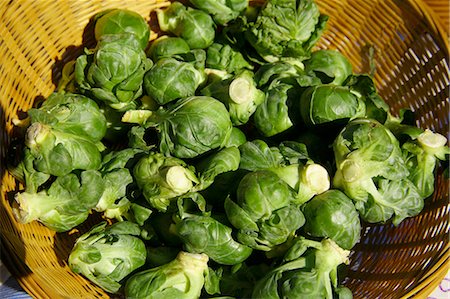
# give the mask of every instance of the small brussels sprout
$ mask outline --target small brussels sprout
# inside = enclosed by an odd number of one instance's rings
[[[108,226],[103,222],[95,226],[89,231],[81,236],[77,239],[68,259],[69,267],[76,273],[82,274],[91,281],[106,291],[112,293],[118,292],[127,276],[144,265],[146,258],[146,248],[144,242],[138,237],[141,231],[137,224],[125,221],[116,223]]]
[[[236,18],[245,11],[248,6],[248,0],[231,0],[233,1],[225,0],[189,0],[195,7],[204,11],[213,16],[215,22],[220,25],[225,25]]]
[[[80,56],[76,59],[75,70],[75,79],[80,88],[83,93],[87,93],[117,110],[122,111],[136,107],[137,103],[135,101],[143,94],[143,79],[144,75],[151,67],[153,63],[146,55],[135,35],[130,33],[123,33],[119,34],[111,34],[103,35],[98,42],[96,48],[90,50],[86,50],[86,54]]]
[[[247,69],[252,70],[253,66],[245,59],[242,53],[232,48],[230,45],[216,42],[207,48],[206,57],[206,67],[209,68],[225,71],[230,74],[237,73],[243,69]]]
[[[213,218],[209,216],[194,216],[183,218],[177,225],[176,228],[177,233],[180,237],[184,244],[185,250],[192,253],[206,253],[210,259],[220,264],[227,265],[234,265],[242,262],[248,258],[252,252],[252,249],[235,241],[232,236],[232,229]]]
[[[213,43],[215,36],[215,25],[213,20],[210,15],[201,10],[185,6],[181,3],[176,1],[171,3],[171,5],[163,9],[157,9],[156,12],[159,26],[162,31],[171,33],[178,37],[183,38],[187,43],[191,49],[205,49]]]
[[[236,194],[236,203],[228,197],[225,201],[225,211],[230,222],[238,231],[237,240],[241,243],[255,249],[267,251],[284,242],[299,228],[305,223],[304,217],[298,206],[294,204],[295,200],[295,192],[273,172],[263,170],[247,173],[239,183]]]
[[[253,78],[253,71],[245,70],[231,78],[219,81],[216,81],[210,84],[201,90],[201,94],[205,96],[210,96],[219,100],[224,103],[228,110],[233,124],[237,126],[247,123],[251,116],[257,108],[264,100],[265,96],[263,92],[256,87],[256,84]]]
[[[150,29],[148,24],[142,16],[136,12],[126,9],[112,9],[110,10],[102,11],[95,16],[95,21],[94,32],[96,40],[99,41],[102,36],[109,34],[131,33],[135,35],[139,41],[142,49],[146,49],[150,36]]]
[[[306,74],[311,73],[315,76],[320,78],[321,82],[324,84],[338,85],[342,85],[345,81],[352,73],[352,66],[349,60],[342,54],[338,51],[334,50],[317,50],[312,53],[310,58],[304,61],[305,69]]]
[[[196,254],[180,251],[175,259],[166,264],[153,268],[135,273],[126,282],[124,291],[126,298],[148,298],[193,299],[199,298],[205,282],[205,276],[208,270],[208,256],[204,254]]]
[[[206,76],[203,71],[198,69],[191,63],[180,61],[174,58],[162,58],[144,75],[144,87],[147,94],[155,100],[158,104],[163,105],[168,103],[177,99],[193,96],[200,85],[206,80]]]
[[[186,41],[182,38],[178,37],[174,37],[163,35],[152,42],[149,49],[147,53],[150,58],[155,62],[156,62],[162,58],[172,57],[179,54],[185,54],[189,52],[190,48]]]
[[[136,164],[133,169],[133,175],[139,188],[141,189],[145,198],[152,207],[160,211],[165,211],[169,205],[171,199],[184,194],[190,191],[198,181],[195,175],[193,168],[188,166],[183,160],[173,157],[167,157],[157,152],[151,152],[146,156],[142,157]]]
[[[305,216],[306,222],[303,228],[309,234],[314,237],[326,237],[332,240],[342,248],[348,250],[352,249],[359,240],[361,233],[361,227],[359,215],[351,199],[349,198],[340,190],[332,189],[315,196],[309,201],[303,205],[302,210]]]
[[[327,85],[320,85],[307,88],[302,94],[300,100],[300,112],[304,123],[310,126],[329,123],[335,121],[349,120],[365,116],[366,112],[365,103],[355,95],[346,87]]]

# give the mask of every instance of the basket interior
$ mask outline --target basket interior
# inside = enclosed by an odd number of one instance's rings
[[[73,1],[11,1],[2,5],[0,9],[0,126],[1,211],[2,257],[12,273],[32,296],[38,298],[104,298],[108,295],[80,276],[72,273],[65,262],[76,238],[99,219],[94,215],[77,230],[68,233],[56,234],[37,223],[22,225],[15,221],[11,211],[13,194],[22,188],[6,170],[6,164],[12,153],[7,150],[15,143],[15,128],[11,122],[38,101],[45,99],[53,90],[60,77],[62,66],[79,55],[85,46],[93,46],[91,18],[95,13],[107,8],[127,8],[141,13],[149,22],[154,39],[158,31],[153,13],[154,8],[168,6],[168,1],[127,1],[109,0]],[[376,68],[375,79],[380,94],[396,113],[402,108],[410,108],[416,113],[418,126],[430,129],[449,137],[449,107],[448,48],[440,32],[420,10],[424,5],[418,1],[315,0],[323,13],[329,15],[328,29],[319,42],[318,48],[337,49],[349,58],[356,73],[367,73],[370,69],[369,48],[374,47]],[[442,170],[438,170],[435,194],[426,201],[424,210],[416,217],[405,220],[397,228],[390,224],[364,225],[361,241],[353,250],[345,284],[353,291],[355,298],[396,298],[421,292],[447,263],[448,254],[449,226],[449,183]],[[250,1],[259,5],[263,1]]]

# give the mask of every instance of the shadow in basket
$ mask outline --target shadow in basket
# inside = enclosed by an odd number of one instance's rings
[[[26,253],[23,240],[20,232],[17,228],[17,224],[12,217],[9,216],[11,212],[11,206],[14,200],[14,194],[18,192],[20,188],[19,183],[12,180],[7,180],[10,182],[9,186],[5,185],[1,186],[2,197],[0,204],[0,220],[4,222],[2,231],[0,235],[0,252],[2,262],[13,276],[19,278],[19,276],[26,276],[32,272],[21,261],[25,260]],[[2,182],[6,182],[5,178],[8,174],[8,167],[15,162],[17,151],[11,151],[17,143],[18,132],[13,132],[9,133],[6,128],[6,123],[5,108],[2,103],[0,106],[0,177]],[[23,291],[17,283],[10,287],[18,291]]]

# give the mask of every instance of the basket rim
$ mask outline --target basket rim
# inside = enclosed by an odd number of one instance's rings
[[[409,292],[401,297],[401,299],[412,298],[425,298],[435,290],[435,289],[444,278],[450,269],[450,245],[447,243],[443,252],[440,256],[436,263],[430,270],[429,274],[416,286]],[[14,260],[16,257],[10,247],[6,244],[4,236],[0,236],[0,251],[3,263],[22,288],[33,298],[47,298],[46,294],[39,288],[39,284],[32,273],[26,276],[16,274],[23,273],[18,270]],[[407,0],[406,3],[410,5],[416,13],[422,15],[427,26],[439,41],[439,45],[445,52],[448,61],[450,45],[449,44],[450,35],[446,31],[442,23],[437,15],[424,0]],[[265,2],[261,0],[257,0],[254,2]],[[155,0],[155,4],[160,1]]]

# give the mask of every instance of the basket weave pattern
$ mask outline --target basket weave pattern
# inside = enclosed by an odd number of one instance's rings
[[[22,225],[16,222],[10,209],[14,193],[22,188],[5,169],[9,146],[14,142],[14,127],[11,121],[39,101],[50,95],[59,79],[62,66],[79,55],[85,46],[93,46],[93,37],[89,35],[89,20],[96,13],[107,8],[127,8],[140,13],[148,20],[153,31],[152,38],[156,37],[156,28],[152,10],[168,5],[168,1],[73,0],[49,1],[20,0],[3,3],[0,7],[0,147],[1,202],[0,217],[2,259],[30,295],[36,298],[108,298],[107,294],[80,276],[71,272],[66,262],[75,239],[97,220],[91,218],[75,232],[56,234],[38,223]],[[399,1],[393,0],[316,0],[322,12],[330,16],[327,29],[317,47],[337,49],[349,58],[357,73],[369,72],[369,47],[374,46],[376,66],[375,80],[380,94],[396,112],[407,106],[417,113],[419,126],[441,133],[449,138],[449,83],[448,46],[441,29],[424,10],[425,5],[418,0]],[[425,297],[443,277],[448,269],[449,249],[449,182],[439,170],[434,195],[426,201],[425,208],[419,216],[406,220],[396,227],[390,224],[364,225],[361,241],[353,250],[345,284],[352,289],[355,298],[390,298]]]

